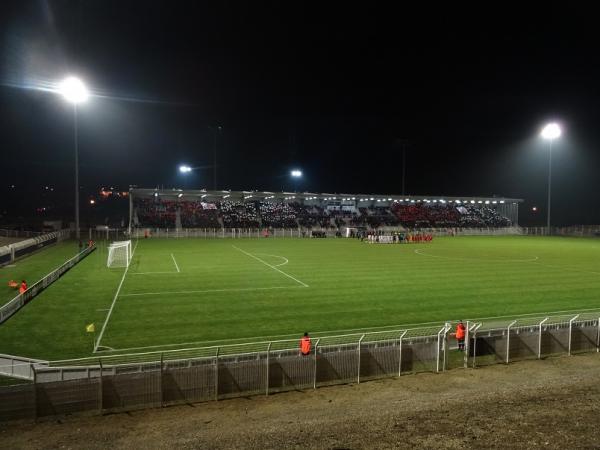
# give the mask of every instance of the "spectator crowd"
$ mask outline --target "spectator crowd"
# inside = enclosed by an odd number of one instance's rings
[[[140,227],[163,228],[174,228],[178,226],[178,218],[182,228],[295,228],[340,230],[344,227],[376,229],[384,226],[391,227],[401,226],[410,229],[433,228],[461,228],[506,227],[511,225],[511,221],[490,206],[458,205],[448,203],[394,203],[390,206],[374,206],[344,209],[338,208],[325,208],[315,205],[305,205],[298,202],[232,201],[211,202],[182,200],[165,200],[154,196],[154,198],[134,198],[134,224]]]

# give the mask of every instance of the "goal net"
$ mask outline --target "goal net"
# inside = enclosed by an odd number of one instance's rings
[[[126,241],[119,241],[111,243],[108,247],[108,252],[107,267],[112,268],[124,267],[128,267],[130,263],[132,256],[132,251],[131,240]]]

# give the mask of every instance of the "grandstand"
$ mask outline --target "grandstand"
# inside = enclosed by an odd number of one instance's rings
[[[405,229],[438,228],[499,228],[516,226],[518,222],[518,206],[522,199],[495,197],[415,196],[349,194],[305,193],[241,191],[174,190],[130,189],[130,228],[155,228],[178,229],[200,228],[207,229],[240,228],[245,229],[270,228],[334,230],[349,226],[376,229],[384,228]]]

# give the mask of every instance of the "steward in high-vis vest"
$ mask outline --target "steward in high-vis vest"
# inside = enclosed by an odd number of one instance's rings
[[[300,343],[300,351],[303,356],[306,356],[310,354],[311,346],[311,341],[309,336],[307,332],[305,332],[303,337],[301,338]]]
[[[457,326],[455,335],[457,340],[458,345],[458,349],[459,351],[463,351],[465,347],[465,331],[466,329],[462,321],[460,321]]]

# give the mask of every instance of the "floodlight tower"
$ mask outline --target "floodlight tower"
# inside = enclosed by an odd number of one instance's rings
[[[293,169],[290,173],[291,176],[294,181],[294,191],[297,191],[297,181],[301,178],[303,174],[301,170],[297,169]]]
[[[62,95],[65,100],[73,105],[73,118],[74,140],[75,166],[75,217],[76,239],[80,240],[79,194],[79,181],[78,158],[78,130],[77,109],[77,105],[86,101],[89,97],[89,93],[84,83],[79,79],[73,76],[69,76],[61,82],[58,88],[58,92]]]
[[[547,212],[547,234],[550,235],[551,215],[551,180],[552,158],[552,147],[553,141],[561,136],[562,132],[559,124],[553,122],[544,126],[541,132],[541,137],[548,141],[548,152],[549,156],[548,173],[548,189]]]

